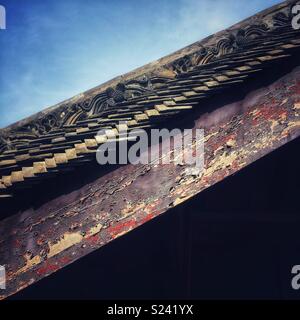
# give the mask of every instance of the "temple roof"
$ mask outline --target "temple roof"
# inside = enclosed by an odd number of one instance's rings
[[[261,74],[278,63],[287,61],[299,53],[300,43],[299,30],[294,30],[291,25],[291,2],[289,1],[264,11],[224,31],[218,33],[157,61],[79,95],[8,127],[0,130],[0,197],[10,197],[23,188],[27,188],[45,178],[56,176],[65,171],[95,160],[95,153],[99,145],[105,142],[112,133],[118,138],[122,135],[119,124],[121,120],[126,129],[149,129],[188,115],[195,111],[199,112],[209,97],[221,95],[225,90],[242,87],[248,80]],[[106,130],[104,134],[98,135],[101,129]]]
[[[268,154],[300,136],[300,69],[299,64],[300,30],[294,30],[291,25],[291,7],[296,1],[286,1],[216,34],[123,76],[118,77],[106,83],[0,130],[0,198],[16,196],[10,200],[1,199],[0,244],[1,263],[7,268],[7,288],[0,300],[21,290],[175,207],[250,165]],[[124,139],[122,130],[181,127],[195,129],[204,127],[204,171],[200,174],[192,172],[193,166],[177,163],[173,158],[167,166],[155,163],[119,166],[99,166],[95,161],[95,154],[99,146],[112,137],[117,141]],[[229,201],[236,201],[237,194],[233,194]],[[80,168],[70,174],[62,174],[76,168]],[[286,169],[283,165],[281,174],[286,175]],[[185,157],[185,151],[181,150],[179,154]]]

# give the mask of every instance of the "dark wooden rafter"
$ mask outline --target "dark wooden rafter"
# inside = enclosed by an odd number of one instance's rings
[[[272,151],[300,136],[299,112],[300,108],[300,70],[298,68],[289,74],[261,90],[252,92],[241,101],[221,106],[208,116],[195,118],[194,128],[202,128],[204,123],[211,122],[219,119],[216,125],[208,126],[205,131],[205,169],[201,175],[191,173],[186,166],[178,165],[172,161],[169,165],[156,165],[152,163],[145,165],[127,165],[107,173],[67,194],[60,194],[44,203],[23,210],[0,223],[0,251],[1,263],[7,267],[7,289],[0,294],[4,298],[30,285],[121,236],[172,208],[186,201],[198,193],[240,170]]]

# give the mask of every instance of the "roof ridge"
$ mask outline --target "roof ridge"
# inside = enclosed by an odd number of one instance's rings
[[[166,57],[161,58],[156,61],[153,61],[141,67],[134,69],[134,70],[112,79],[82,93],[80,93],[70,98],[40,111],[35,114],[10,125],[4,128],[0,128],[0,135],[7,135],[7,132],[12,131],[20,127],[28,125],[31,122],[52,112],[53,112],[67,104],[76,104],[81,103],[85,100],[100,93],[104,93],[106,89],[116,86],[119,82],[135,80],[141,76],[148,75],[153,76],[168,73],[164,68],[178,59],[183,58],[186,54],[191,54],[198,50],[199,46],[216,44],[221,37],[248,24],[253,22],[255,20],[266,19],[270,15],[272,15],[276,12],[286,12],[290,11],[289,8],[292,4],[298,2],[295,0],[288,0],[261,11],[254,15],[239,22],[224,30],[218,32],[183,48],[165,56]]]

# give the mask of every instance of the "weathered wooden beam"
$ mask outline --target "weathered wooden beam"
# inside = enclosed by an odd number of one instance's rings
[[[242,100],[219,108],[209,114],[201,115],[194,123],[194,128],[205,128],[205,169],[201,175],[191,174],[187,166],[173,163],[166,165],[126,165],[104,175],[76,191],[76,197],[62,195],[39,207],[28,209],[0,222],[0,264],[6,265],[7,275],[7,289],[0,292],[2,298],[7,297],[69,264],[165,212],[170,208],[179,205],[193,196],[236,172],[300,135],[300,68],[297,69],[269,86],[251,93]]]

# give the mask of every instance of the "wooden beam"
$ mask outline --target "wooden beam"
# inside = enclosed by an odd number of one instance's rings
[[[190,175],[187,166],[173,163],[166,165],[126,165],[104,175],[76,191],[76,196],[66,197],[65,193],[43,206],[30,208],[0,222],[0,262],[6,266],[7,274],[7,290],[1,292],[1,298],[7,297],[56,271],[165,212],[170,208],[181,204],[200,192],[247,166],[272,151],[300,136],[300,69],[299,68],[267,87],[251,93],[242,100],[219,108],[212,112],[195,119],[194,128],[205,128],[205,169],[201,175]],[[78,145],[76,151],[81,150]]]

